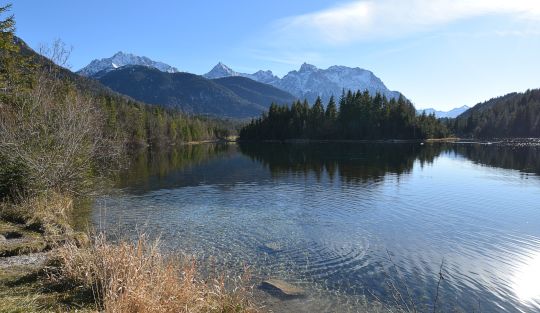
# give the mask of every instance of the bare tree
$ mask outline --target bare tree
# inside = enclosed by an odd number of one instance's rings
[[[30,90],[17,90],[13,92],[10,103],[0,108],[0,153],[5,162],[18,165],[26,175],[25,190],[31,192],[54,190],[64,193],[77,194],[88,192],[95,181],[95,177],[105,172],[104,168],[111,164],[121,152],[121,147],[116,145],[103,134],[103,117],[94,98],[81,92],[61,75],[59,67],[45,59],[36,71],[33,86]],[[56,41],[51,48],[43,48],[42,53],[47,53],[55,64],[66,64],[70,53],[60,41]]]

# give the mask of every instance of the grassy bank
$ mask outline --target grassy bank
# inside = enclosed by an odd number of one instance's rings
[[[202,277],[194,260],[161,254],[159,241],[150,241],[144,233],[134,242],[122,241],[114,244],[108,241],[104,234],[91,235],[73,231],[68,222],[67,216],[73,208],[71,198],[55,194],[30,199],[19,204],[2,203],[0,233],[3,237],[0,247],[0,312],[49,312],[53,311],[106,312],[258,312],[252,300],[251,288],[245,285],[247,278],[230,279],[224,276]]]
[[[2,305],[0,312],[34,312],[69,311],[75,308],[91,310],[90,299],[83,289],[56,283],[50,279],[50,270],[55,269],[61,266],[54,258],[60,247],[68,242],[72,242],[80,246],[88,242],[86,234],[74,232],[67,222],[67,216],[73,208],[71,198],[52,193],[45,196],[28,198],[18,203],[3,202],[0,209],[0,275],[0,301]]]

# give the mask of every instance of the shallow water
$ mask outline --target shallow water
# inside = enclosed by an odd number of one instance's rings
[[[540,312],[540,159],[539,148],[472,144],[340,144],[328,143],[291,145],[276,144],[212,145],[191,146],[169,152],[140,154],[134,161],[132,168],[124,174],[116,192],[97,200],[91,217],[95,225],[119,236],[134,237],[141,229],[160,235],[165,246],[172,251],[185,251],[214,266],[238,273],[248,264],[256,282],[269,277],[278,277],[306,289],[307,297],[284,301],[257,289],[257,295],[272,310],[298,312],[361,311],[365,309],[364,300],[373,301],[377,299],[390,306],[405,304],[392,296],[399,289],[410,307],[409,297],[421,311],[433,311],[435,297],[439,308],[489,312]],[[440,270],[443,278],[436,296]]]

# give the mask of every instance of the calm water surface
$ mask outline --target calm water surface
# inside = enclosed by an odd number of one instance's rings
[[[404,294],[409,293],[421,311],[432,312],[441,265],[444,279],[440,283],[439,306],[447,310],[494,312],[540,312],[540,148],[471,144],[435,145],[401,144],[328,144],[293,145],[278,144],[210,145],[191,146],[158,154],[146,153],[139,155],[113,195],[98,199],[92,213],[94,225],[124,237],[135,237],[140,229],[160,235],[167,249],[185,252],[235,273],[240,272],[245,264],[249,264],[255,281],[270,277],[277,277],[300,286],[308,292],[305,298],[285,300],[274,297],[261,290],[255,292],[262,302],[275,311],[313,312],[362,311],[364,299],[377,299],[389,305],[396,305],[389,283]]]

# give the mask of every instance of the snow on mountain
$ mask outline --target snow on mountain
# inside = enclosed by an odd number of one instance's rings
[[[260,70],[252,74],[240,74],[243,76],[260,82],[273,85],[272,84],[279,80],[279,77],[278,77],[272,73],[273,72],[269,70],[265,71]]]
[[[319,69],[315,66],[307,63],[302,64],[298,71],[295,70],[290,72],[280,79],[270,71],[260,71],[250,74],[236,72],[220,62],[220,63],[204,76],[208,78],[218,78],[232,76],[243,76],[264,83],[266,83],[278,88],[291,93],[299,99],[308,99],[312,104],[319,95],[325,104],[331,96],[339,97],[343,90],[361,91],[368,90],[372,95],[378,92],[389,98],[398,98],[401,94],[398,92],[389,90],[380,79],[371,72],[360,68],[353,68],[342,66],[333,66],[327,69]]]
[[[214,79],[233,76],[243,76],[239,73],[234,71],[230,68],[221,62],[220,61],[217,65],[212,68],[212,70],[205,74],[203,76],[209,79]]]
[[[304,63],[299,70],[290,72],[277,82],[276,87],[280,88],[293,94],[302,99],[305,98],[312,103],[319,95],[325,104],[331,96],[338,97],[342,94],[343,90],[361,91],[368,90],[370,94],[374,95],[378,92],[384,95],[388,98],[398,98],[401,94],[398,92],[389,90],[379,78],[370,71],[359,68],[352,68],[344,66],[332,66],[327,69],[320,69],[311,64]]]
[[[458,116],[470,108],[466,105],[447,111],[442,111],[436,110],[432,108],[424,109],[417,110],[418,113],[421,114],[424,112],[429,115],[430,114],[434,114],[438,118],[454,118]]]
[[[88,65],[77,72],[81,75],[90,77],[95,75],[98,73],[105,73],[120,67],[130,65],[140,65],[158,69],[159,70],[164,72],[173,73],[178,72],[178,69],[162,62],[152,60],[147,57],[134,55],[130,53],[126,53],[119,51],[110,58],[96,59],[94,60]]]
[[[229,67],[221,62],[220,62],[212,68],[209,72],[203,75],[205,77],[209,79],[215,79],[219,78],[235,76],[239,76],[249,78],[256,81],[264,83],[270,84],[280,78],[276,76],[270,70],[264,71],[260,70],[252,74],[241,73],[233,70]]]

